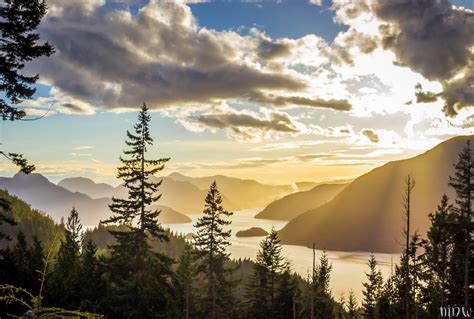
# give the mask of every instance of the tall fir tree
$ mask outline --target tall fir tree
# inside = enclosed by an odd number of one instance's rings
[[[455,249],[452,267],[457,276],[453,277],[453,282],[462,288],[462,300],[465,308],[469,308],[469,303],[471,298],[473,282],[471,274],[473,268],[470,263],[474,262],[474,254],[472,244],[473,230],[474,232],[473,223],[472,205],[474,198],[474,162],[472,156],[472,149],[469,139],[458,157],[458,162],[454,164],[454,176],[450,176],[449,184],[456,192],[455,206],[453,208],[456,218],[456,226]]]
[[[112,204],[109,206],[114,215],[102,223],[113,223],[127,226],[111,232],[117,243],[112,247],[111,256],[108,262],[109,272],[107,276],[111,282],[109,286],[108,309],[114,317],[124,316],[125,313],[139,317],[148,317],[166,313],[169,302],[170,289],[169,278],[171,271],[171,260],[165,255],[156,251],[152,251],[148,241],[153,240],[167,241],[169,237],[158,222],[159,211],[148,208],[161,198],[157,193],[162,181],[157,182],[152,179],[155,174],[162,170],[169,158],[164,158],[153,160],[146,157],[148,149],[153,143],[149,127],[151,118],[147,107],[144,103],[138,115],[138,121],[134,126],[134,132],[127,131],[127,138],[126,145],[130,148],[124,151],[126,158],[119,157],[123,165],[118,168],[118,177],[124,181],[123,185],[128,191],[128,198],[112,198]]]
[[[276,293],[278,282],[278,276],[282,273],[286,266],[281,253],[282,247],[276,231],[273,227],[272,230],[260,244],[260,248],[257,254],[253,273],[246,292],[247,305],[250,316],[254,318],[273,318],[277,315],[276,302]]]
[[[161,195],[155,195],[163,180],[156,182],[150,178],[163,169],[165,164],[170,158],[163,158],[155,160],[148,159],[146,155],[149,146],[153,146],[153,139],[151,136],[149,125],[151,120],[148,107],[144,103],[138,115],[138,122],[134,126],[134,132],[127,131],[127,138],[126,145],[131,147],[123,153],[130,158],[119,157],[124,166],[118,167],[118,173],[117,178],[124,180],[123,186],[128,190],[128,198],[126,199],[112,197],[112,205],[109,206],[114,215],[102,223],[117,223],[127,225],[130,229],[130,233],[137,232],[143,241],[150,236],[155,237],[161,240],[167,240],[167,236],[158,222],[158,217],[161,211],[149,209],[150,205],[154,204],[160,199]],[[130,234],[131,239],[136,236]]]
[[[362,309],[364,317],[368,319],[373,319],[377,318],[377,304],[379,301],[383,284],[383,278],[377,262],[375,257],[372,253],[368,262],[369,270],[368,274],[366,272],[367,282],[362,283],[364,288],[363,293],[364,298],[362,302]]]
[[[198,272],[204,275],[207,282],[206,311],[207,316],[212,319],[219,318],[225,318],[229,311],[230,280],[227,276],[230,270],[225,268],[225,262],[230,257],[226,250],[230,245],[229,238],[231,235],[231,230],[225,228],[232,223],[228,218],[234,213],[224,210],[222,203],[222,198],[217,186],[215,180],[210,187],[205,200],[205,206],[203,212],[203,216],[199,218],[194,226],[197,228],[197,233],[194,237],[194,244],[196,248],[196,256],[199,262],[197,268]]]

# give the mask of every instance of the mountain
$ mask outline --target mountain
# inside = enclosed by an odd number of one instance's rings
[[[153,181],[163,180],[162,184],[159,189],[159,193],[163,195],[160,200],[160,204],[181,212],[188,214],[192,214],[201,213],[204,207],[204,200],[208,190],[213,181],[216,180],[222,195],[224,208],[231,211],[237,211],[245,209],[263,207],[275,200],[283,196],[292,192],[293,188],[289,185],[273,186],[275,185],[264,185],[252,180],[245,180],[223,176],[222,175],[196,178],[190,177],[178,173],[174,173],[164,177],[152,177]],[[119,198],[123,198],[127,196],[127,191],[121,186],[114,187],[110,185],[101,183],[96,183],[90,179],[81,177],[63,179],[58,185],[72,192],[78,192],[87,195],[93,199],[97,199],[106,197],[110,198],[113,196]]]
[[[92,198],[101,198],[108,197],[110,198],[114,196],[117,197],[121,197],[126,196],[126,193],[122,186],[114,187],[108,184],[102,183],[96,183],[90,179],[82,177],[74,177],[61,180],[57,185],[62,187],[72,192],[78,192],[89,196]]]
[[[311,190],[293,193],[271,203],[255,216],[255,218],[260,219],[285,220],[290,220],[309,210],[314,209],[333,199],[339,192],[345,188],[348,184],[323,184],[314,187]]]
[[[9,202],[10,208],[8,211],[1,211],[2,214],[14,220],[17,225],[13,226],[6,223],[0,223],[0,232],[8,236],[12,239],[11,241],[5,240],[0,240],[0,249],[15,243],[17,234],[21,231],[30,243],[34,235],[46,245],[52,243],[56,233],[62,232],[62,228],[55,224],[51,217],[45,215],[39,211],[31,208],[27,203],[15,196],[11,195],[7,192],[3,190],[0,190],[0,198]]]
[[[161,210],[161,213],[159,214],[158,221],[163,224],[175,224],[188,223],[193,222],[191,218],[168,207],[161,205],[154,205],[150,207],[150,208],[154,210]]]
[[[444,192],[454,201],[454,191],[448,186],[449,176],[453,174],[453,163],[457,162],[458,154],[462,149],[468,139],[472,140],[474,136],[459,136],[446,141],[421,155],[409,159],[390,162],[356,179],[329,202],[322,206],[304,213],[289,222],[279,233],[282,243],[289,244],[311,246],[314,241],[317,248],[321,249],[343,251],[363,251],[393,253],[401,252],[403,246],[398,243],[402,242],[403,216],[402,199],[405,177],[411,173],[417,184],[413,190],[411,223],[413,231],[417,230],[424,236],[430,224],[428,214],[434,211]]]
[[[43,176],[36,173],[26,175],[21,172],[10,178],[0,178],[0,189],[7,190],[10,194],[14,194],[28,203],[33,207],[50,215],[54,220],[58,221],[62,218],[66,218],[73,206],[77,209],[80,215],[81,222],[85,225],[96,225],[102,220],[107,218],[112,214],[108,206],[111,202],[111,198],[92,198],[89,196],[78,192],[74,192],[53,183]],[[163,216],[159,217],[160,222],[167,223],[185,223],[190,222],[190,218],[164,205],[160,201],[160,207],[163,211]],[[89,193],[93,192],[94,185],[101,185],[79,177],[61,184],[66,184],[70,187],[77,187],[81,185],[91,185],[91,189],[87,190]],[[124,194],[124,188],[116,188],[116,192],[111,194],[118,197]],[[110,188],[102,186],[102,189],[110,189]],[[196,188],[199,193],[204,193]]]
[[[317,183],[313,182],[308,182],[304,181],[302,182],[296,182],[295,184],[298,191],[301,192],[309,190],[313,188],[318,185]]]
[[[162,194],[159,203],[162,205],[170,207],[178,211],[183,212],[186,214],[191,214],[202,213],[204,206],[204,200],[207,194],[207,189],[205,190],[199,188],[193,184],[187,181],[177,181],[170,177],[159,178],[155,177],[151,179],[157,181],[162,180],[162,184],[159,188],[159,193]],[[233,210],[237,207],[223,195],[223,204],[226,209]]]
[[[6,190],[10,193],[19,197],[28,203],[33,207],[50,215],[57,221],[62,217],[67,217],[73,206],[79,211],[82,223],[86,225],[92,225],[97,224],[100,220],[109,216],[110,212],[107,205],[112,201],[108,198],[94,199],[84,194],[76,192],[72,192],[51,182],[46,178],[40,174],[34,173],[27,175],[22,173],[18,173],[11,178],[0,177],[0,188]]]
[[[208,190],[213,181],[216,181],[219,189],[223,196],[227,198],[230,203],[234,208],[223,207],[230,210],[240,210],[244,209],[264,207],[273,201],[293,192],[293,187],[290,185],[265,185],[253,180],[236,178],[219,175],[195,178],[186,176],[178,173],[172,173],[168,177],[176,181],[188,182],[203,190]]]

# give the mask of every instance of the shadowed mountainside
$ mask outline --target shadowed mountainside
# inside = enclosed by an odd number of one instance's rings
[[[309,210],[314,209],[326,203],[334,198],[341,190],[345,188],[348,184],[323,184],[314,187],[310,190],[287,195],[277,201],[273,202],[256,215],[255,218],[261,219],[284,220],[290,220]]]
[[[317,248],[321,249],[343,251],[364,251],[394,253],[402,250],[401,244],[403,224],[403,218],[402,197],[404,189],[404,181],[407,175],[411,173],[416,182],[413,193],[411,222],[413,231],[417,230],[424,236],[430,224],[427,215],[435,210],[443,193],[447,193],[451,200],[454,200],[454,191],[448,186],[449,176],[453,174],[453,163],[457,162],[458,154],[462,149],[469,138],[472,142],[473,136],[459,136],[444,142],[423,154],[409,159],[390,162],[356,179],[342,191],[330,202],[316,209],[307,212],[290,221],[279,233],[282,243],[309,246],[314,242]]]

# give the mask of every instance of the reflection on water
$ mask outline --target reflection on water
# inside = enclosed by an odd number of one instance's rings
[[[367,261],[371,253],[359,252],[347,252],[327,251],[329,259],[333,266],[331,276],[331,287],[333,292],[333,296],[337,299],[342,292],[347,296],[351,288],[354,292],[360,302],[362,299],[362,282],[365,281],[365,272],[368,271]],[[263,237],[258,237],[238,238],[234,235],[237,231],[249,229],[251,227],[260,227],[268,231],[273,227],[280,229],[288,222],[280,221],[256,219],[252,217],[260,210],[245,210],[234,213],[231,218],[232,222],[231,227],[232,231],[232,235],[230,239],[231,245],[228,250],[233,258],[246,258],[255,259],[259,244]],[[290,245],[283,245],[283,255],[291,261],[294,270],[302,276],[305,277],[310,273],[312,265],[312,250],[306,247]],[[391,261],[397,262],[399,258],[399,254],[375,254],[383,275],[385,279],[390,275],[391,269]],[[191,215],[193,223],[183,224],[173,224],[163,225],[174,231],[185,234],[191,233],[195,233],[195,228],[192,226],[200,215]],[[317,250],[316,255],[317,261],[321,255],[322,251]]]

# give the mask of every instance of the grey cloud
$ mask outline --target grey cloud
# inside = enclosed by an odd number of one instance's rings
[[[450,82],[444,83],[443,87],[443,91],[441,94],[445,102],[443,110],[448,116],[453,116],[457,115],[458,111],[463,108],[470,107],[474,107],[474,65],[471,65],[470,69],[466,71],[465,75],[461,78]]]
[[[379,137],[373,130],[367,129],[363,129],[361,133],[365,136],[373,143],[378,143],[379,141]]]
[[[422,85],[418,82],[415,87],[416,92],[415,90],[416,102],[419,103],[431,103],[437,101],[438,99],[439,94],[433,92],[427,91],[423,91]]]
[[[258,53],[259,57],[266,60],[270,60],[278,58],[282,58],[287,57],[291,55],[291,50],[292,46],[290,42],[282,40],[276,41],[275,42],[265,39],[260,42],[258,48]]]
[[[62,103],[61,106],[65,108],[74,113],[82,113],[86,111],[81,106],[71,103]]]
[[[249,95],[249,99],[254,102],[262,104],[268,104],[280,107],[291,106],[291,105],[306,106],[320,108],[326,108],[335,110],[340,111],[349,111],[352,109],[352,105],[348,101],[344,99],[341,100],[331,99],[326,100],[317,98],[315,99],[299,96],[277,96],[273,94],[265,94],[258,92],[254,92]]]
[[[448,0],[431,0],[423,1],[401,0],[379,0],[374,3],[374,12],[383,20],[390,23],[384,26],[381,30],[385,47],[394,50],[401,64],[406,65],[430,79],[449,79],[465,66],[472,58],[471,47],[474,43],[474,13],[466,11],[455,9]]]
[[[444,113],[449,116],[455,116],[460,109],[474,106],[473,89],[473,65],[474,61],[472,51],[474,43],[474,12],[454,7],[448,0],[429,0],[423,1],[401,0],[377,0],[372,7],[377,16],[387,23],[379,27],[384,47],[392,49],[397,57],[397,64],[407,66],[431,80],[437,80],[442,82],[444,91],[439,95],[445,100]],[[434,100],[435,95],[427,96],[419,93],[420,101]],[[464,70],[464,78],[452,80],[455,75]]]
[[[271,131],[287,133],[296,133],[300,131],[294,124],[291,118],[287,114],[277,113],[271,113],[269,118],[260,118],[249,114],[241,113],[222,113],[218,114],[206,114],[186,117],[189,120],[197,124],[202,125],[207,128],[220,129],[228,128],[237,133],[243,133],[242,129],[248,128],[259,129],[266,131]]]
[[[57,10],[52,12],[41,26],[41,32],[44,39],[49,41],[56,47],[56,54],[48,59],[42,59],[31,66],[30,71],[40,73],[42,77],[65,93],[92,104],[109,108],[135,107],[144,100],[153,108],[160,108],[187,103],[210,103],[225,99],[238,99],[252,90],[300,91],[308,86],[303,80],[280,72],[266,72],[242,62],[241,56],[253,46],[242,43],[249,40],[229,31],[220,33],[198,28],[188,6],[179,3],[152,1],[135,16],[119,10],[104,13],[99,10],[86,11],[79,1],[70,7],[75,10]],[[278,44],[272,44],[265,54],[269,57],[284,54]],[[91,9],[100,5],[100,0],[88,0]],[[55,0],[54,5],[61,3]]]
[[[375,38],[354,30],[351,30],[351,32],[347,32],[342,38],[342,42],[347,45],[350,46],[357,46],[361,52],[367,54],[372,52],[373,51],[377,48],[377,42]]]
[[[332,9],[338,12],[338,16],[336,18],[337,22],[342,22],[346,18],[350,19],[354,19],[363,13],[369,11],[369,7],[365,0],[354,0],[352,1],[333,1],[332,5]]]

